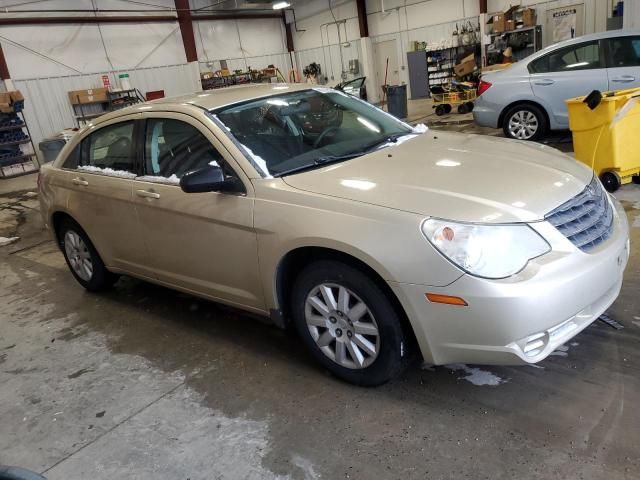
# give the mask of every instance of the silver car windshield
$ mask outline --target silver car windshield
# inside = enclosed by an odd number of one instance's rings
[[[361,100],[331,89],[320,88],[267,97],[223,107],[210,112],[222,124],[244,151],[263,176],[282,176],[296,173],[338,161],[343,161],[359,156],[396,141],[401,137],[412,134],[412,128],[383,111]]]

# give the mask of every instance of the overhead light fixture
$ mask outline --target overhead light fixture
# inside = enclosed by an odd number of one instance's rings
[[[275,10],[282,9],[290,7],[290,3],[285,1],[281,1],[272,4],[272,8]]]

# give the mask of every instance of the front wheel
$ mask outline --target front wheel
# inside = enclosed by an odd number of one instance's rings
[[[292,311],[295,328],[306,347],[316,360],[335,375],[351,383],[364,386],[374,386],[383,384],[401,373],[410,361],[408,340],[397,312],[385,294],[373,280],[359,270],[340,262],[328,260],[315,262],[304,269],[297,279],[292,294]]]
[[[67,264],[71,272],[77,281],[85,288],[90,291],[99,291],[107,288],[113,285],[118,278],[118,276],[108,271],[89,238],[80,226],[72,220],[65,220],[60,227],[58,233],[59,243]]]
[[[532,141],[537,140],[544,136],[547,128],[546,118],[541,109],[533,105],[516,105],[508,110],[504,116],[503,125],[503,130],[506,137],[521,140],[528,140]]]

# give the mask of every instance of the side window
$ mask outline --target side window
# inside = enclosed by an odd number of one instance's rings
[[[133,143],[134,122],[130,122],[118,123],[101,128],[82,141],[82,154],[80,157],[80,168],[84,167],[88,170],[99,169],[109,169],[117,171],[135,172],[134,151],[132,147]]]
[[[79,143],[69,154],[65,160],[62,168],[71,169],[77,169],[80,164],[80,157],[81,147],[82,143]]]
[[[631,67],[640,66],[640,36],[634,37],[623,37],[607,39],[608,48],[607,65],[609,68],[624,67]]]
[[[222,157],[207,138],[194,127],[184,122],[172,119],[148,119],[146,128],[145,151],[145,172],[147,176],[161,177],[177,181],[186,173],[213,164],[225,168],[225,173],[228,173]]]
[[[584,70],[601,68],[599,42],[593,41],[559,49],[553,52],[533,61],[528,66],[530,73],[545,73]]]

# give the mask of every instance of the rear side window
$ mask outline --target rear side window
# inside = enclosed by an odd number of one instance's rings
[[[631,67],[640,66],[640,36],[630,37],[623,37],[607,39],[606,41],[608,46],[607,67],[611,68],[622,67]]]
[[[223,167],[223,160],[221,155],[204,135],[190,124],[175,119],[150,119],[147,121],[145,147],[145,159],[146,175],[166,178],[179,179],[187,172],[199,169],[211,164]]]
[[[600,49],[598,41],[593,41],[559,49],[531,62],[528,66],[530,73],[545,73],[584,70],[602,68],[600,60]]]
[[[82,141],[82,155],[80,155],[80,168],[84,167],[88,170],[99,169],[109,169],[117,171],[135,172],[133,140],[134,123],[132,121],[111,125],[101,128]]]

